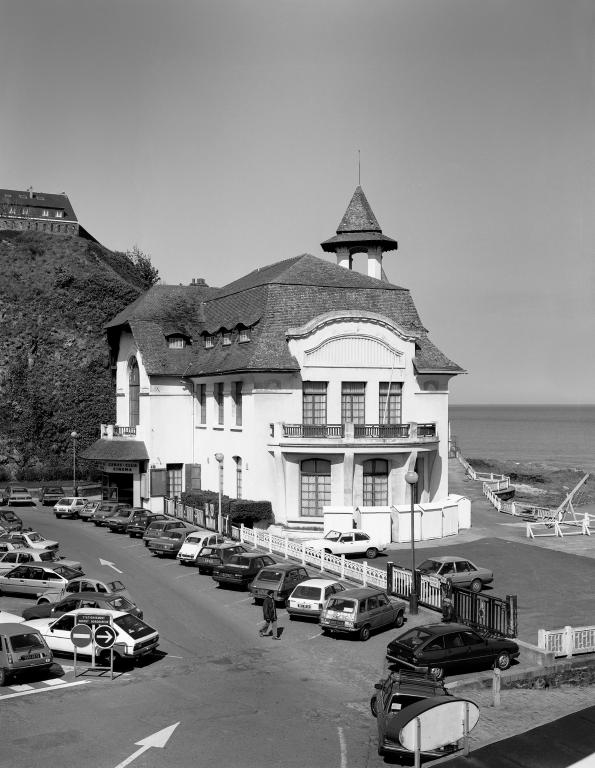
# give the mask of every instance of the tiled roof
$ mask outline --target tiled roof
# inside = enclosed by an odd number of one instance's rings
[[[63,221],[72,221],[76,222],[77,218],[68,197],[64,194],[60,194],[37,192],[32,192],[32,197],[27,190],[18,190],[0,189],[0,205],[13,205],[21,207],[27,207],[30,209],[56,209],[64,211]],[[36,211],[31,210],[28,218],[35,217]]]
[[[129,326],[137,343],[148,375],[209,375],[246,370],[298,370],[297,362],[290,354],[285,334],[288,328],[302,325],[327,312],[357,310],[371,311],[390,318],[406,332],[420,339],[420,359],[425,366],[454,371],[461,370],[430,343],[408,290],[339,266],[306,253],[252,272],[220,289],[191,286],[156,286],[114,318],[106,327]],[[204,334],[215,335],[222,329],[230,331],[239,327],[251,328],[249,342],[240,343],[234,332],[231,344],[223,346],[220,334],[216,336],[214,347],[207,349],[204,344]],[[173,327],[186,328],[193,341],[183,349],[168,349],[165,335]]]
[[[425,333],[416,342],[418,350],[413,361],[415,367],[418,373],[434,373],[443,372],[460,374],[467,372],[447,357],[432,343]]]
[[[361,187],[358,184],[346,211],[337,229],[337,234],[349,232],[374,232],[381,233],[381,229],[373,212]]]
[[[99,439],[81,453],[81,458],[92,460],[115,461],[132,461],[145,460],[149,458],[145,444],[143,441],[124,439]]]

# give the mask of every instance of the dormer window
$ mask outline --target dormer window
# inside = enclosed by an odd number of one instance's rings
[[[209,349],[214,347],[215,345],[215,336],[211,335],[207,335],[204,337],[205,341],[205,348]]]
[[[55,217],[59,218],[63,218],[63,211],[55,211]]]
[[[49,217],[49,211],[47,210],[42,210],[42,216],[45,217]]]
[[[238,341],[241,343],[250,341],[250,329],[241,329],[240,328],[239,333]]]
[[[22,215],[28,215],[29,213],[29,208],[27,207],[23,207],[22,210]]]
[[[16,209],[14,207],[10,207],[9,212],[9,214],[13,215],[16,214]]]
[[[173,349],[181,349],[185,348],[186,344],[186,339],[179,335],[172,335],[167,338],[168,348]]]
[[[231,332],[225,331],[227,332],[223,332],[222,337],[222,342],[223,346],[226,346],[231,345],[232,341]]]

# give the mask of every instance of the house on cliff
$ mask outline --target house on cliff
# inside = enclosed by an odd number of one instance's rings
[[[115,371],[117,424],[101,426],[101,437],[85,454],[104,470],[104,495],[162,511],[165,500],[197,487],[216,491],[220,484],[229,497],[272,501],[275,522],[296,529],[321,525],[325,506],[384,508],[417,502],[440,505],[448,494],[448,383],[463,370],[434,345],[420,319],[409,290],[386,282],[382,268],[384,253],[396,250],[397,242],[383,234],[363,192],[358,185],[336,233],[322,244],[323,251],[336,255],[336,264],[308,253],[262,267],[220,288],[209,287],[201,279],[188,286],[156,285],[107,324],[106,331]],[[353,255],[366,254],[366,275],[353,270]],[[417,485],[408,486],[404,477],[410,469],[418,473]]]
[[[77,218],[66,194],[34,192],[31,187],[27,191],[0,189],[0,230],[18,230],[23,231],[30,230],[58,234],[79,235],[79,226]]]

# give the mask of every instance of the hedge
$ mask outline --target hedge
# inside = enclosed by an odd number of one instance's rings
[[[240,499],[233,499],[227,496],[223,495],[221,500],[222,514],[238,524],[242,523],[249,526],[258,521],[273,521],[272,506],[270,501],[256,501]],[[182,493],[181,498],[183,503],[192,506],[203,508],[206,503],[213,504],[217,509],[220,495],[215,491],[202,490]]]

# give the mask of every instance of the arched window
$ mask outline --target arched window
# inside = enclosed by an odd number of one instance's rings
[[[236,466],[236,498],[241,500],[242,496],[242,459],[238,456],[233,456]]]
[[[140,389],[138,364],[136,358],[131,358],[129,362],[129,426],[135,426],[139,425],[139,393]]]
[[[372,459],[364,462],[363,467],[363,506],[388,506],[388,461],[381,459]]]
[[[331,499],[331,461],[320,459],[309,459],[301,462],[300,470],[301,480],[301,515],[307,517],[323,517],[323,506],[329,506]]]

